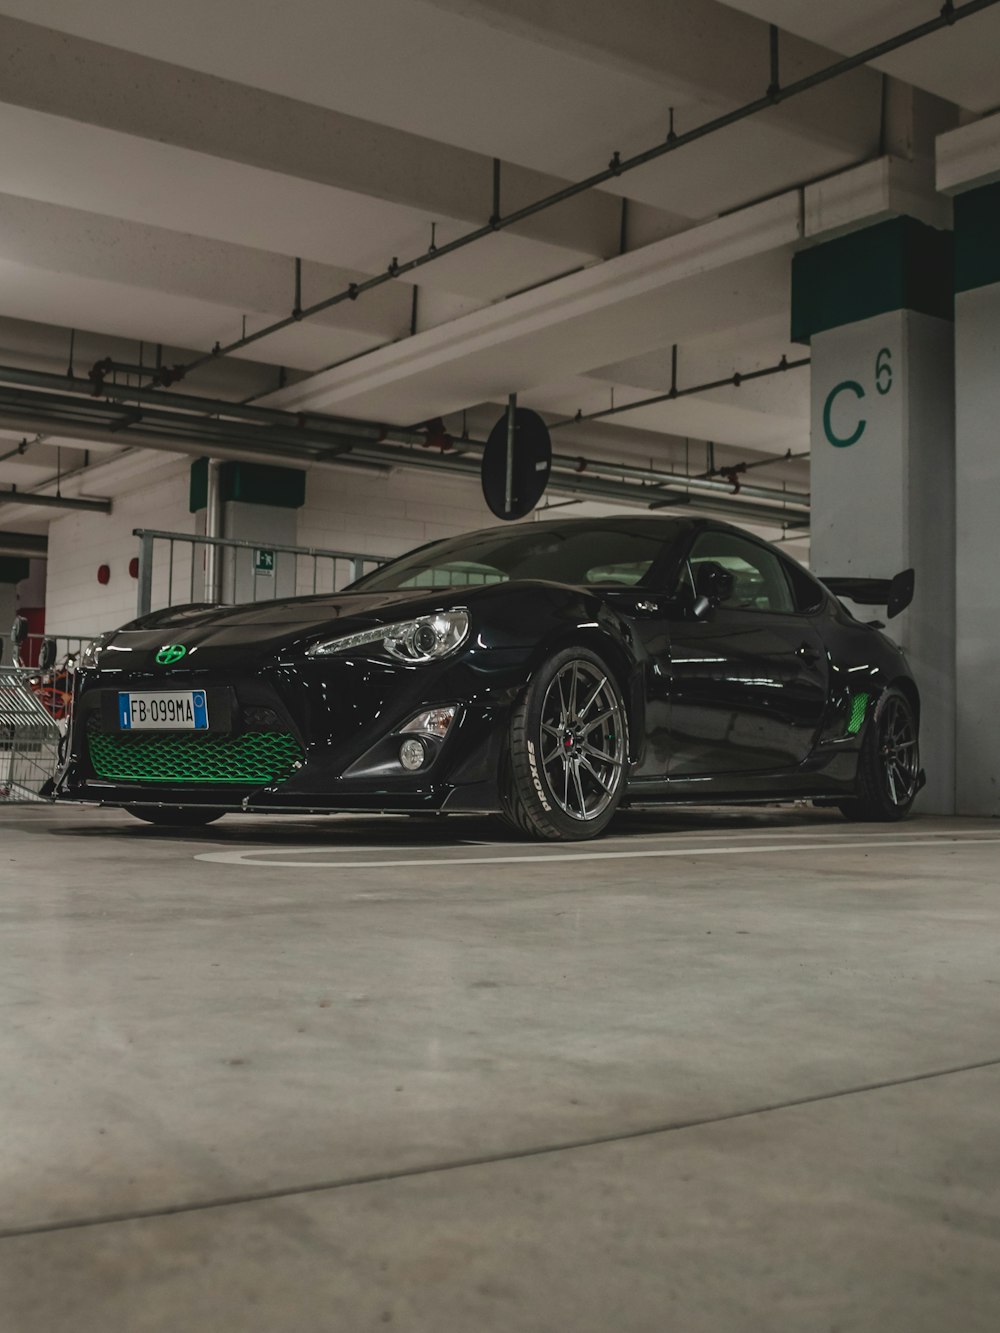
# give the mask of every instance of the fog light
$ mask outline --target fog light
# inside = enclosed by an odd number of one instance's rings
[[[421,768],[425,760],[425,749],[423,743],[418,739],[410,737],[402,742],[399,755],[401,765],[407,770],[411,771]]]

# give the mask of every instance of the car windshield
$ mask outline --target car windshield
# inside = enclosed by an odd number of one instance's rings
[[[421,548],[385,566],[352,585],[370,591],[430,587],[482,586],[520,579],[539,579],[580,586],[634,586],[643,580],[658,557],[681,534],[683,523],[664,520],[648,524],[598,521],[561,524],[533,524],[504,529],[492,529],[441,541]]]

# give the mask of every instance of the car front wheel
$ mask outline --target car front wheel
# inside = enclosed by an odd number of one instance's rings
[[[500,782],[505,821],[527,836],[552,841],[584,840],[598,836],[609,824],[622,798],[627,773],[628,741],[627,716],[620,689],[611,670],[598,654],[580,645],[557,652],[536,672],[511,716],[508,751]]]

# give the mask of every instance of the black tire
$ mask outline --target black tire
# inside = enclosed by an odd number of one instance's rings
[[[161,827],[174,828],[195,828],[204,826],[221,818],[226,811],[211,808],[189,807],[151,807],[125,806],[125,810],[136,819]]]
[[[839,803],[839,808],[848,819],[865,822],[894,822],[907,817],[921,784],[918,724],[911,702],[898,688],[890,687],[882,693],[869,720],[860,751],[858,770],[858,796]]]
[[[628,766],[628,720],[624,702],[613,672],[598,654],[582,646],[571,646],[553,655],[532,677],[525,692],[512,711],[500,785],[504,821],[522,836],[551,841],[585,840],[599,836],[612,820],[624,792]]]

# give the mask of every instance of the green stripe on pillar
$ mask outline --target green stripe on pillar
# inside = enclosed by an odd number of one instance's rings
[[[0,583],[9,584],[16,584],[29,577],[29,562],[27,558],[15,557],[0,557]]]
[[[851,324],[891,311],[906,309],[952,320],[954,255],[952,235],[907,217],[896,217],[804,250],[792,257],[792,341],[808,343],[814,334]]]
[[[955,248],[955,292],[963,292],[1000,282],[1000,182],[959,194],[954,200]]]

